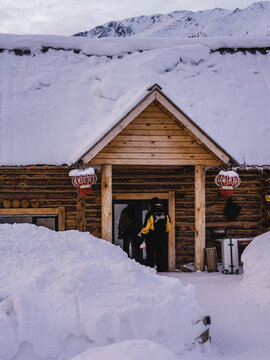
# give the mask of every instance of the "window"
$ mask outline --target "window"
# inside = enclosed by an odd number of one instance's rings
[[[52,230],[58,230],[58,216],[56,215],[50,216],[42,215],[38,216],[34,215],[35,216],[27,215],[0,215],[0,224],[5,224],[3,223],[12,224],[25,223],[34,224],[38,226],[43,226]]]
[[[58,207],[56,208],[29,208],[25,209],[17,208],[0,209],[0,224],[6,223],[10,224],[19,223],[27,223],[34,224],[38,226],[43,226],[56,231],[65,231],[65,207]]]

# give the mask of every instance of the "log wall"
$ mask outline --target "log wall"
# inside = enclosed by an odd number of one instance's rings
[[[25,168],[11,167],[12,168],[2,167],[0,171],[0,208],[7,206],[31,207],[49,208],[65,206],[65,230],[76,229],[88,231],[97,237],[101,236],[101,177],[98,173],[98,183],[94,185],[92,194],[80,197],[77,190],[71,183],[68,173],[70,169],[66,167],[29,167]],[[176,264],[186,263],[194,260],[194,166],[185,166],[177,168],[159,168],[152,169],[144,166],[139,168],[119,167],[113,167],[113,178],[112,183],[113,193],[135,192],[139,193],[175,191],[175,210]],[[226,229],[229,237],[253,237],[265,231],[270,231],[270,202],[266,202],[265,195],[270,193],[270,170],[259,171],[255,170],[238,171],[242,181],[240,187],[234,191],[233,200],[243,208],[235,221],[228,221],[223,213],[226,203],[226,199],[220,195],[220,189],[214,184],[214,179],[218,172],[218,169],[206,171],[206,244],[211,246],[211,229]],[[84,207],[85,213],[81,214]]]
[[[0,167],[0,208],[2,209],[8,206],[12,209],[15,205],[17,209],[23,208],[24,200],[29,201],[28,208],[56,208],[61,206],[65,207],[65,230],[77,229],[83,231],[90,231],[93,235],[100,236],[101,225],[100,216],[101,212],[100,207],[100,176],[98,182],[95,186],[95,191],[90,195],[83,197],[79,195],[79,191],[71,184],[71,180],[68,174],[70,169],[66,167],[40,167]]]
[[[266,193],[270,193],[270,174],[269,170],[260,171],[256,170],[239,170],[237,171],[241,179],[241,185],[234,190],[233,201],[242,207],[241,211],[235,221],[228,221],[224,213],[223,214],[227,199],[223,196],[221,196],[214,182],[217,172],[212,170],[207,172],[206,183],[206,200],[207,204],[206,215],[206,237],[209,243],[211,236],[211,229],[226,229],[228,237],[244,238],[247,237],[254,237],[266,231],[270,230],[269,213],[269,203],[266,202],[265,195]]]

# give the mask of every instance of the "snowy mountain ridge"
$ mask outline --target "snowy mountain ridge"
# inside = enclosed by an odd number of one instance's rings
[[[138,38],[145,37],[185,37],[189,38],[198,37],[227,36],[248,36],[252,37],[265,36],[270,36],[270,2],[264,1],[257,2],[243,9],[227,10],[218,8],[207,10],[194,12],[184,10],[176,11],[166,14],[156,14],[149,16],[144,16],[134,17],[118,21],[111,21],[93,28],[93,29],[75,34],[74,36],[92,38],[115,37],[134,37]]]

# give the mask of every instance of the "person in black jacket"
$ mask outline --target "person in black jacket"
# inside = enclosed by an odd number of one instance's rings
[[[127,254],[130,258],[129,250],[131,244],[132,253],[131,258],[135,258],[135,242],[136,232],[134,224],[134,208],[132,205],[128,204],[128,206],[122,210],[119,220],[118,227],[118,237],[119,239],[123,239],[123,249]]]
[[[163,256],[167,257],[167,245],[168,237],[167,235],[170,230],[170,220],[169,216],[163,209],[161,201],[157,198],[153,198],[151,201],[151,209],[146,215],[145,221],[141,230],[142,237],[145,237],[146,246],[147,262],[148,266],[152,267],[157,266],[157,271],[167,271],[167,266]]]

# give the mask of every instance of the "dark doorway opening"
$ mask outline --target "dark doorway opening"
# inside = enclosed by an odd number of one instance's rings
[[[147,213],[150,209],[150,200],[113,200],[113,244],[120,246],[123,250],[123,239],[118,239],[118,226],[120,217],[122,210],[126,208],[129,205],[134,209],[133,214],[133,219],[134,233],[136,234],[140,233]],[[135,260],[142,264],[147,264],[146,257],[146,249],[140,249],[141,239],[137,237],[135,237],[133,256]],[[163,258],[164,268],[168,269],[168,240],[164,244]],[[164,210],[168,213],[168,200],[161,199],[163,206]],[[132,257],[132,247],[130,244],[129,251],[129,257]]]

